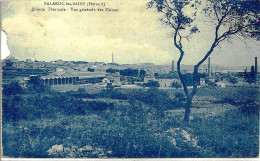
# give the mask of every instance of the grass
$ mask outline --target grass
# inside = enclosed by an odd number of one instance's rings
[[[259,121],[258,123],[259,117],[258,113],[248,114],[243,113],[240,109],[233,109],[235,110],[228,111],[223,115],[213,116],[203,120],[200,118],[196,118],[191,122],[190,127],[192,129],[192,133],[197,136],[198,141],[198,145],[210,151],[214,151],[216,155],[210,157],[257,157],[259,152]]]
[[[100,158],[109,157],[130,158],[141,157],[139,158],[176,157],[255,157],[258,155],[259,143],[259,100],[257,100],[257,90],[253,89],[208,89],[201,88],[198,92],[198,96],[211,96],[219,99],[211,102],[213,103],[231,103],[238,108],[211,116],[199,115],[194,115],[189,126],[182,123],[183,116],[176,115],[172,118],[164,116],[164,110],[177,109],[182,101],[178,98],[171,97],[170,94],[164,91],[154,89],[148,90],[124,90],[102,91],[96,94],[89,94],[85,91],[62,93],[51,92],[31,95],[27,93],[20,95],[13,95],[3,98],[3,139],[4,155],[12,157],[73,157],[81,158],[85,157]],[[84,147],[92,147],[91,151],[84,151]],[[58,146],[62,147],[62,151],[56,151]],[[219,98],[217,94],[221,94]]]

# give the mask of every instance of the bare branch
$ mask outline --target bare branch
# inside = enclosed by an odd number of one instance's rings
[[[215,6],[213,6],[213,9],[219,23],[220,20],[217,12]]]

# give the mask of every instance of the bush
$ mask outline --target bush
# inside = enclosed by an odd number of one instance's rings
[[[173,87],[177,89],[182,87],[181,84],[180,84],[177,82],[173,82],[171,85],[171,87]]]
[[[42,80],[41,81],[40,76],[31,76],[28,81],[27,84],[27,93],[41,93],[49,91],[49,88],[46,86],[44,86]]]
[[[178,101],[185,101],[186,99],[186,97],[184,93],[180,92],[176,92],[175,95],[175,99]]]
[[[213,116],[199,120],[197,119],[192,120],[190,125],[193,130],[194,134],[198,137],[198,145],[202,147],[203,149],[207,149],[215,153],[214,157],[239,157],[237,158],[257,157],[259,154],[259,113],[253,113],[250,115],[246,114],[239,109],[233,109],[235,110],[226,111],[223,115]]]
[[[208,82],[208,86],[211,87],[216,87],[218,85],[216,83],[212,82]]]
[[[154,88],[160,87],[160,85],[158,81],[149,81],[148,83],[144,83],[143,86],[148,87],[156,87]]]
[[[114,105],[113,103],[109,103],[98,101],[92,101],[88,102],[88,104],[89,108],[93,111],[103,111],[108,109],[112,110],[114,109]]]
[[[21,94],[23,93],[23,89],[19,83],[17,82],[10,82],[12,83],[3,86],[3,95],[9,96],[10,95],[16,95]]]

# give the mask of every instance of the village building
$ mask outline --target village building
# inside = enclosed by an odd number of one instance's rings
[[[200,84],[201,86],[206,85],[206,79],[204,78],[200,78]]]
[[[44,62],[38,61],[34,61],[31,66],[32,69],[41,69],[45,67],[45,66]]]
[[[144,83],[148,83],[150,81],[155,81],[156,80],[155,76],[145,76],[144,79]]]
[[[12,67],[15,68],[25,68],[26,66],[25,62],[21,61],[18,62],[13,64]]]
[[[216,85],[221,88],[226,88],[227,87],[227,83],[223,82],[217,82]]]
[[[171,87],[173,82],[179,83],[180,85],[181,81],[180,83],[180,79],[174,78],[158,78],[160,79],[156,79],[159,83],[160,87]]]
[[[44,85],[69,85],[67,84],[71,85],[90,84],[102,83],[104,82],[109,83],[111,82],[107,79],[105,79],[106,77],[105,73],[89,72],[86,71],[86,72],[71,70],[65,70],[61,68],[57,68],[56,71],[47,76],[42,76],[41,79]]]
[[[34,62],[30,59],[26,59],[25,62],[28,63],[32,63]]]
[[[119,73],[116,73],[112,74],[107,75],[107,77],[106,78],[110,80],[110,84],[111,82],[113,86],[121,86],[121,84],[122,84],[120,80],[120,76]]]

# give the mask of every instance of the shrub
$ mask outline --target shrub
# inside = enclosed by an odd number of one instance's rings
[[[180,84],[177,82],[173,82],[171,85],[171,87],[177,88],[177,89],[182,87],[181,84]]]
[[[23,89],[19,83],[17,82],[10,82],[12,83],[3,86],[3,95],[9,96],[10,95],[16,95],[21,94],[23,93]]]
[[[143,86],[148,87],[156,87],[154,88],[160,87],[160,85],[158,81],[149,81],[148,83],[144,83]]]
[[[175,95],[175,99],[178,101],[185,101],[186,99],[185,94],[181,92],[176,92]]]
[[[233,109],[235,110],[226,111],[223,115],[213,116],[199,120],[198,119],[191,121],[191,128],[198,139],[198,145],[202,147],[203,149],[207,149],[215,153],[214,157],[257,157],[259,152],[259,119],[258,112],[250,115],[244,113],[238,109]]]

